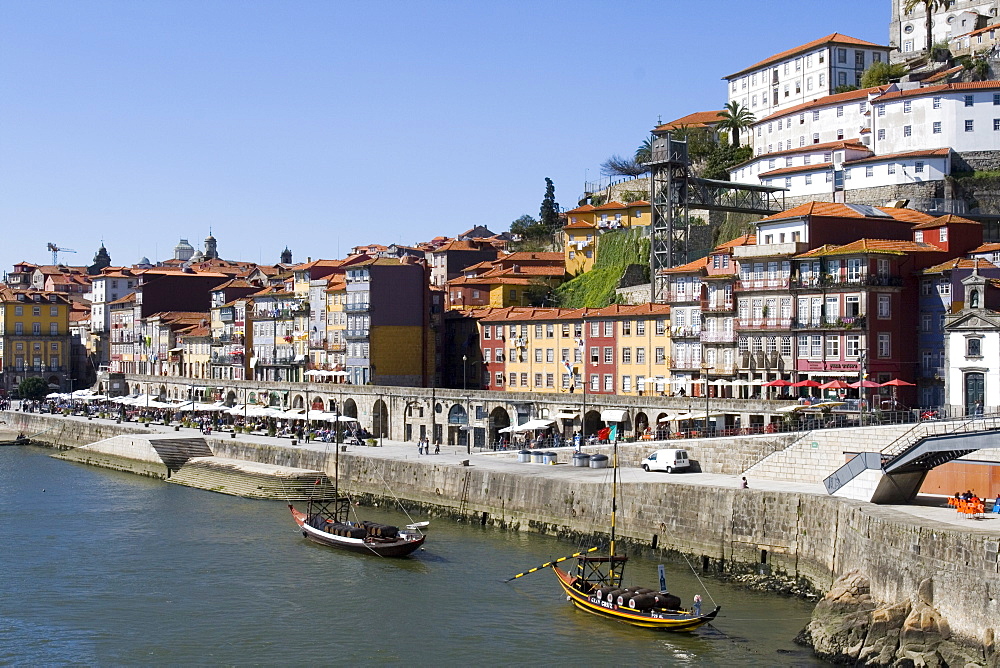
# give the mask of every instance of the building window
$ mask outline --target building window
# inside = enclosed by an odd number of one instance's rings
[[[877,132],[877,138],[880,142],[881,141],[885,139],[886,135],[885,129],[879,129]]]
[[[644,336],[646,332],[646,321],[642,320],[636,320],[636,336]]]
[[[859,357],[860,353],[860,335],[854,334],[850,334],[846,336],[845,347],[845,357],[848,358],[855,359]]]
[[[631,364],[632,353],[632,349],[630,347],[622,348],[622,364]]]
[[[826,346],[826,356],[828,360],[838,360],[840,357],[840,340],[838,335],[828,335],[825,340]]]
[[[541,387],[542,385],[542,374],[540,373],[535,373],[533,378],[534,382],[534,387]]]
[[[631,336],[631,331],[632,321],[628,320],[622,321],[622,336]]]
[[[590,390],[594,392],[599,391],[600,387],[599,383],[600,381],[600,376],[597,374],[591,374],[590,379]]]
[[[941,105],[941,97],[933,97],[932,100],[932,108],[935,109],[940,109]]]
[[[547,373],[545,377],[545,388],[554,388],[554,373]]]
[[[912,126],[906,124],[903,128],[903,133],[904,137],[910,137],[912,134]]]
[[[906,113],[911,113],[912,109],[912,103],[910,100],[906,100],[903,104],[903,112]]]
[[[981,346],[981,339],[977,338],[969,338],[967,341],[967,350],[966,357],[982,357]]]
[[[865,174],[867,178],[870,178],[874,176],[874,167],[870,165],[865,167]]]
[[[636,354],[635,356],[637,364],[646,364],[646,351],[644,347],[640,347],[636,349]]]
[[[924,171],[924,162],[920,161],[916,161],[915,164],[915,172],[918,173],[923,173]]]
[[[932,126],[932,130],[933,134],[941,134],[942,132],[942,126],[941,122],[937,121],[939,122],[933,122]]]
[[[887,167],[888,173],[889,174],[891,175],[896,173],[896,164],[894,163],[888,163]]]
[[[611,347],[604,347],[604,364],[614,364],[614,349]]]
[[[972,120],[965,120],[964,124],[964,128],[965,132],[973,132],[974,130],[974,121]]]
[[[805,184],[807,185],[811,185],[812,183],[812,175],[810,174],[806,174],[805,177]]]
[[[879,319],[891,319],[891,296],[887,294],[878,294],[877,313]]]
[[[964,106],[966,107],[970,107],[974,106],[974,95],[965,95],[964,98]]]
[[[664,335],[666,328],[666,321],[662,319],[657,319],[655,323],[655,335],[660,336]],[[642,332],[639,333],[642,334]]]
[[[603,325],[604,333],[604,337],[612,337],[614,334],[614,325],[613,321],[604,321],[604,327]]]
[[[891,334],[887,332],[878,333],[877,344],[877,354],[879,358],[891,358]]]
[[[665,363],[665,348],[661,347],[657,347],[654,349],[655,361],[656,364],[660,365]]]
[[[534,360],[537,364],[542,362],[542,350],[539,348],[535,348],[534,351]]]
[[[502,386],[504,383],[504,376],[503,372],[496,372],[495,377],[495,385],[498,386]]]
[[[613,379],[613,375],[609,374],[604,374],[604,390],[609,392],[614,390]]]
[[[546,362],[550,363],[554,362],[554,358],[555,352],[553,348],[547,348],[546,351]]]
[[[885,115],[885,106],[884,104],[880,104],[878,105],[877,106],[877,114],[880,118],[881,117]]]
[[[631,392],[632,386],[631,380],[631,376],[622,376],[622,391],[626,393]]]
[[[597,347],[591,347],[590,356],[590,360],[592,364],[598,364],[600,360],[600,349]]]
[[[844,110],[843,106],[840,106],[836,107],[836,116],[838,117],[842,117],[844,112]]]

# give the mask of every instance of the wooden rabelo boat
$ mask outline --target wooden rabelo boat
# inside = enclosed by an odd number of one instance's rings
[[[305,512],[299,510],[289,501],[288,507],[303,536],[316,543],[335,548],[353,552],[377,555],[383,557],[405,557],[422,546],[426,537],[418,528],[408,528],[401,530],[396,527],[367,521],[350,521],[351,502],[349,497],[340,495],[338,491],[340,444],[337,440],[332,495],[327,490],[329,486],[317,481],[317,494],[315,498],[307,497]]]
[[[705,615],[699,610],[682,610],[680,598],[668,592],[661,572],[660,590],[632,586],[624,588],[624,571],[629,557],[616,553],[615,518],[617,507],[617,443],[612,466],[612,507],[609,552],[604,555],[592,555],[600,548],[595,548],[553,561],[515,576],[511,580],[551,566],[569,602],[581,610],[638,627],[677,632],[691,631],[715,619],[721,608],[717,606]],[[556,565],[574,558],[578,559],[575,573]],[[700,609],[700,596],[696,605]]]
[[[353,552],[372,554],[384,557],[402,557],[410,554],[422,546],[426,537],[418,530],[401,530],[396,527],[372,522],[352,522],[347,519],[350,509],[349,497],[337,497],[332,499],[308,499],[305,512],[299,511],[289,502],[289,509],[303,536],[316,543]]]

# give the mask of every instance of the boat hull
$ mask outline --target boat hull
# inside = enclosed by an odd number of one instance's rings
[[[363,554],[372,554],[383,557],[405,557],[421,547],[426,537],[422,535],[408,534],[402,534],[398,540],[390,541],[370,538],[362,539],[357,539],[330,534],[315,528],[306,523],[307,515],[289,505],[291,513],[303,536],[313,542],[333,548]]]
[[[641,611],[602,601],[594,596],[589,596],[575,587],[576,577],[553,565],[554,571],[561,586],[569,599],[577,608],[596,615],[612,619],[634,626],[667,631],[680,632],[691,631],[713,620],[721,609],[717,607],[712,612],[702,615],[695,615],[682,611],[671,612],[661,611]]]

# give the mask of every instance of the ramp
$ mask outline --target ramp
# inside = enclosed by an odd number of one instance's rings
[[[877,503],[903,503],[913,500],[929,470],[978,450],[1000,448],[1000,415],[988,415],[919,423],[879,452],[866,452],[857,454],[823,481],[829,494]]]

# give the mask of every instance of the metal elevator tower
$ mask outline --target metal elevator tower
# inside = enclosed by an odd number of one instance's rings
[[[666,282],[662,270],[684,264],[696,258],[691,255],[697,251],[691,244],[689,209],[768,215],[784,210],[784,188],[696,178],[690,173],[687,141],[675,140],[669,132],[652,136],[652,156],[649,164],[651,176],[650,276],[653,302],[661,303],[665,302]]]

